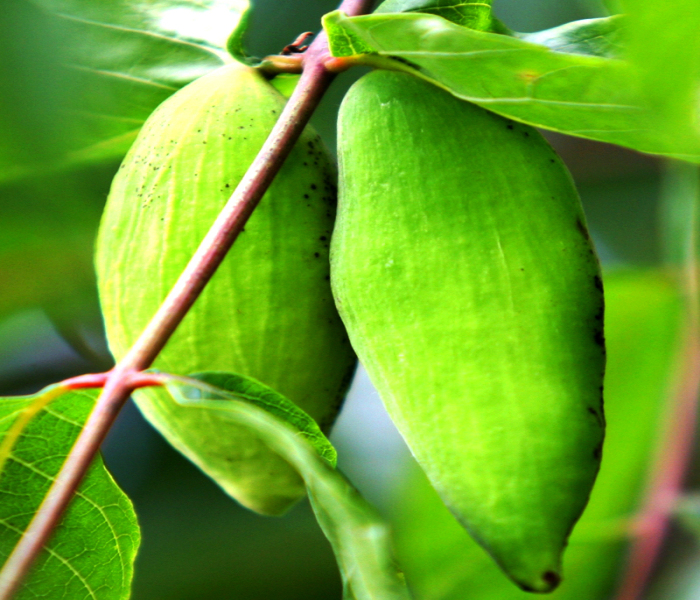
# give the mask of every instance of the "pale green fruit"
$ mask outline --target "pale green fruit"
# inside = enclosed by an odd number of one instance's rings
[[[330,293],[328,251],[336,203],[334,165],[317,134],[307,129],[217,273],[154,364],[157,369],[179,374],[207,371],[233,372],[258,379],[295,402],[328,430],[338,410],[356,361]],[[147,121],[114,180],[99,233],[96,258],[100,294],[111,351],[121,359],[158,308],[257,153],[284,106],[284,98],[251,68],[232,64],[191,83],[162,104]],[[295,471],[248,432],[210,414],[176,406],[163,391],[150,389],[137,392],[134,399],[145,416],[168,440],[244,505],[265,514],[280,514],[304,494],[304,484]]]
[[[571,529],[584,508],[599,467],[604,430],[602,382],[604,368],[602,288],[598,262],[591,245],[577,193],[561,160],[534,129],[503,119],[409,75],[378,70],[364,77],[350,90],[341,107],[339,124],[340,202],[330,258],[335,299],[353,345],[407,443],[448,507],[521,588],[542,592],[552,590],[560,580],[561,555]]]

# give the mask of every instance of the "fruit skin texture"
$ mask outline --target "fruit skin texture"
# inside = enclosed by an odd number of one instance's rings
[[[154,368],[182,375],[200,371],[226,371],[253,377],[280,392],[312,416],[327,432],[337,412],[356,361],[333,302],[329,281],[328,249],[336,207],[335,168],[319,137],[308,127],[223,263],[154,364]],[[267,137],[286,101],[252,68],[236,64],[223,67],[185,87],[161,105],[147,121],[113,182],[99,233],[96,258],[100,296],[111,350],[119,360],[144,328],[180,274]],[[148,420],[175,446],[245,506],[265,514],[281,514],[306,493],[298,473],[249,433],[206,411],[179,407],[161,390],[151,388],[136,392],[135,401]]]
[[[568,172],[544,139],[532,128],[503,119],[407,74],[377,71],[362,78],[347,94],[339,114],[339,210],[331,248],[332,284],[336,302],[353,345],[402,435],[446,505],[519,586],[530,591],[550,592],[560,580],[561,555],[571,529],[584,508],[599,467],[604,430],[602,383],[604,368],[602,283],[578,197]]]

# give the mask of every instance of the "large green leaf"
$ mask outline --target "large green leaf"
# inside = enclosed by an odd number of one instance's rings
[[[139,529],[131,503],[109,474],[98,455],[53,536],[40,555],[28,579],[16,596],[17,600],[40,598],[51,600],[73,600],[77,598],[96,600],[121,600],[129,597],[135,556],[140,540]],[[42,501],[93,406],[98,392],[94,390],[70,392],[58,386],[52,386],[33,396],[0,398],[0,555],[3,562],[14,547]]]
[[[606,336],[608,351],[608,367],[605,384],[606,436],[601,469],[588,506],[572,535],[564,560],[564,581],[551,597],[557,600],[602,600],[609,597],[622,563],[635,510],[639,505],[658,434],[674,358],[680,340],[679,329],[682,301],[673,280],[660,272],[632,273],[619,272],[606,275]],[[399,555],[409,580],[421,600],[524,600],[532,597],[514,588],[463,530],[446,509],[418,469],[414,469],[396,500],[398,507],[395,523]]]
[[[302,418],[303,413],[288,400],[259,383],[240,376],[217,373],[196,375],[198,379],[165,376],[166,385],[174,401],[193,410],[215,411],[219,416],[255,431],[261,440],[297,470],[305,482],[312,505],[320,525],[334,550],[343,578],[345,600],[411,600],[403,576],[397,569],[393,558],[388,527],[357,491],[323,455],[328,453],[322,449],[331,446],[316,427],[313,439],[308,436],[308,421]],[[213,387],[212,383],[225,387]]]
[[[227,38],[233,33],[239,49],[240,28],[249,7],[249,0],[168,0],[157,2],[142,0],[32,0],[32,4],[19,0],[20,13],[15,21],[26,28],[26,33],[38,33],[39,50],[34,61],[23,61],[23,69],[16,69],[14,74],[29,77],[37,93],[44,78],[44,99],[41,104],[42,122],[50,122],[64,134],[53,160],[59,165],[122,157],[148,115],[169,95],[194,79],[231,60],[226,51]],[[0,138],[0,180],[27,175],[47,167],[46,160],[38,163],[29,156],[18,165],[17,154],[12,152],[18,138]],[[41,19],[41,27],[32,26],[33,18]]]
[[[654,104],[646,94],[638,67],[633,62],[551,50],[546,46],[507,36],[462,27],[435,15],[412,13],[348,17],[338,11],[326,15],[324,22],[334,56],[356,56],[358,62],[378,67],[405,70],[431,81],[461,98],[508,117],[533,125],[572,135],[621,145],[645,152],[670,155],[700,162],[700,135],[696,128],[682,135],[674,128],[668,128],[665,120],[657,118]]]

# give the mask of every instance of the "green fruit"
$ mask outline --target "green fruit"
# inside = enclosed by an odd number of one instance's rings
[[[353,345],[407,443],[447,506],[522,589],[543,592],[555,588],[560,579],[561,554],[571,529],[584,508],[599,467],[604,430],[602,387],[604,356],[602,327],[603,301],[599,266],[586,230],[584,216],[571,178],[556,154],[535,130],[484,111],[408,74],[379,71],[365,76],[350,90],[341,107],[339,125],[340,194],[338,216],[331,249],[332,283],[336,301]]]
[[[335,173],[332,161],[316,133],[307,129],[216,274],[156,361],[153,367],[180,375],[201,371],[228,371],[255,378],[292,400],[327,430],[335,418],[356,360],[333,303],[329,281],[328,248],[335,211]],[[238,64],[224,67],[188,85],[163,103],[147,121],[115,178],[101,224],[96,257],[100,293],[110,347],[117,360],[123,356],[158,308],[266,139],[284,105],[284,99],[255,70]],[[134,399],[145,416],[167,439],[245,506],[265,514],[281,514],[305,493],[303,482],[294,470],[250,433],[207,412],[175,405],[165,392],[153,388],[137,392]]]

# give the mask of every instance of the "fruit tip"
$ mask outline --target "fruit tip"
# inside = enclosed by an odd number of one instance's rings
[[[551,570],[547,570],[538,576],[535,581],[516,581],[519,587],[524,591],[532,593],[551,593],[558,587],[562,580],[561,576],[558,572]]]

